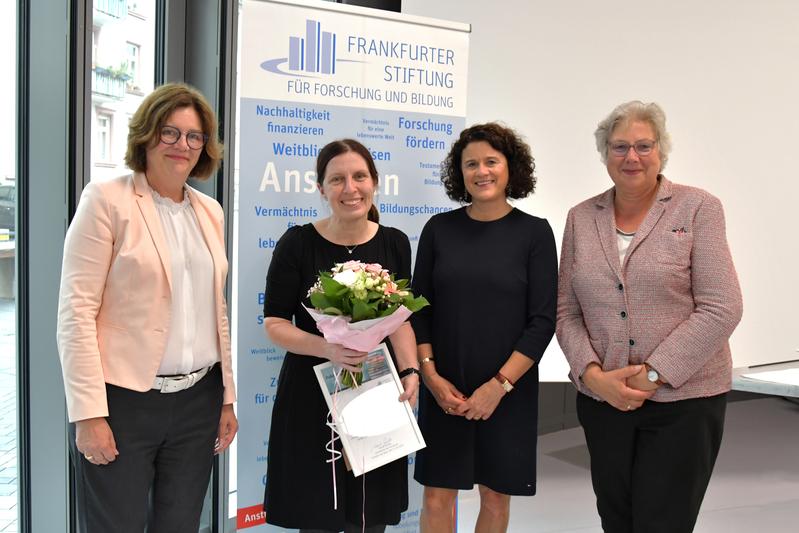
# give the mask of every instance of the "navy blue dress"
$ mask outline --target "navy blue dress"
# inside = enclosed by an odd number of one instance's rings
[[[411,318],[418,344],[431,343],[437,372],[468,396],[497,373],[515,349],[538,363],[555,332],[557,285],[557,257],[554,237],[548,222],[515,209],[500,219],[487,222],[472,220],[463,208],[433,216],[425,226],[420,238],[413,281],[414,290],[427,298],[432,304]],[[534,495],[536,488],[536,469],[538,370],[537,363],[517,381],[515,389],[503,397],[489,420],[470,421],[462,417],[445,414],[425,386],[420,389],[419,425],[428,445],[416,454],[415,479],[425,486],[470,490],[477,483],[501,493],[515,495]]]

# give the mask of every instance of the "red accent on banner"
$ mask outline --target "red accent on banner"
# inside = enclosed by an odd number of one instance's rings
[[[258,525],[265,524],[266,514],[263,508],[263,504],[259,504],[252,506],[238,509],[237,514],[237,529],[239,530],[249,528]]]

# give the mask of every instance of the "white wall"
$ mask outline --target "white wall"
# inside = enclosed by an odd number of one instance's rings
[[[658,102],[666,110],[674,147],[665,173],[671,180],[707,189],[722,200],[727,214],[727,232],[744,294],[744,318],[731,339],[735,367],[799,358],[799,282],[799,220],[795,214],[799,188],[796,163],[799,147],[799,2],[792,0],[673,0],[666,2],[567,0],[560,2],[537,0],[402,0],[405,13],[470,23],[473,29],[470,51],[467,124],[500,119],[524,134],[533,148],[540,182],[535,195],[519,204],[524,210],[549,219],[559,242],[568,208],[612,185],[594,147],[593,130],[616,104],[633,99]],[[563,378],[566,366],[561,352],[553,341],[541,370],[546,379]]]

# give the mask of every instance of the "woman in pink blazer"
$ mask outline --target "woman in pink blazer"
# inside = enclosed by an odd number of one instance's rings
[[[202,94],[185,84],[166,84],[147,96],[130,121],[126,162],[135,174],[86,186],[65,240],[57,332],[71,431],[74,435],[72,458],[76,469],[79,528],[84,532],[179,532],[196,533],[214,455],[226,449],[237,431],[227,313],[223,290],[227,271],[222,210],[218,202],[186,185],[189,175],[205,178],[215,173],[222,156],[214,113]]]
[[[742,298],[725,233],[724,214],[719,200],[703,190],[670,182],[661,174],[671,148],[663,111],[657,104],[634,101],[619,105],[596,129],[597,146],[614,187],[573,207],[568,214],[561,255],[557,325],[557,337],[571,368],[570,377],[578,390],[577,409],[590,453],[592,480],[603,528],[607,532],[692,532],[721,442],[727,394],[731,386],[731,356],[728,340],[742,316]]]

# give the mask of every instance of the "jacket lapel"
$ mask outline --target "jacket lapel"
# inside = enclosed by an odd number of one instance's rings
[[[145,175],[138,172],[134,174],[134,192],[136,196],[136,201],[158,254],[162,264],[170,289],[172,288],[171,267],[169,255],[169,250],[163,232],[160,220],[156,211],[150,188]]]
[[[220,294],[222,289],[223,282],[222,277],[222,266],[227,259],[224,248],[218,245],[217,229],[210,215],[200,200],[195,190],[188,186],[187,188],[189,199],[197,219],[206,244],[211,254],[214,265],[214,278],[216,294]]]
[[[659,178],[661,182],[659,186],[656,199],[644,220],[639,227],[632,242],[626,254],[624,262],[625,266],[630,257],[635,251],[640,244],[651,232],[665,211],[666,204],[672,197],[671,184],[662,174]]]
[[[620,277],[621,267],[619,261],[619,254],[615,230],[615,218],[613,206],[613,198],[614,190],[610,189],[600,196],[597,201],[596,206],[597,210],[595,218],[599,239],[608,264],[616,275]]]

